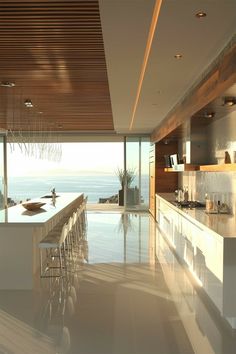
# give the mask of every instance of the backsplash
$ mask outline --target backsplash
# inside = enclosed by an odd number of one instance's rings
[[[179,174],[179,188],[187,186],[189,191],[189,199],[194,200],[204,201],[206,192],[211,194],[215,201],[219,200],[223,203],[227,203],[234,214],[236,210],[236,172],[198,172],[185,172]],[[215,164],[219,164],[224,163],[225,151],[228,151],[232,163],[236,163],[236,111],[211,124],[208,129],[209,143],[209,161],[214,161]]]
[[[221,203],[226,203],[231,209],[234,214],[236,207],[236,172],[184,172],[179,179],[179,186],[183,187],[187,186],[189,191],[189,199],[194,200],[205,201],[205,194],[211,194],[211,198],[212,196],[217,203],[218,199]]]
[[[209,146],[209,155],[210,153],[209,159],[215,163],[218,164],[224,163],[225,154],[226,150],[229,154],[232,163],[236,163],[236,110],[223,118],[219,120],[208,126]]]

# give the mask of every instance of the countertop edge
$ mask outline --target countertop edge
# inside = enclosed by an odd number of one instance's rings
[[[48,217],[44,220],[36,220],[32,219],[24,220],[20,221],[19,219],[20,213],[28,211],[23,209],[16,212],[17,219],[13,220],[12,218],[8,219],[8,216],[5,217],[5,220],[0,220],[0,228],[8,227],[25,227],[29,228],[43,226],[53,220],[56,215],[62,213],[66,208],[70,208],[73,204],[77,200],[84,197],[84,192],[62,192],[59,196],[63,202],[65,198],[65,204],[63,205],[59,204],[59,208],[54,210],[46,209],[45,212],[49,211],[52,215],[44,215]],[[1,210],[2,213],[6,213],[7,216],[9,212],[11,213],[20,208],[22,206],[19,204],[10,208]],[[49,201],[49,198],[38,197],[31,200],[33,201]],[[36,212],[35,216],[37,216]],[[28,217],[34,216],[34,215]]]
[[[213,228],[207,225],[205,225],[194,217],[188,213],[188,209],[186,208],[179,208],[173,204],[172,205],[173,198],[173,195],[170,192],[169,197],[172,197],[168,199],[168,193],[159,194],[157,193],[155,194],[165,202],[167,202],[170,207],[176,211],[181,215],[197,226],[201,228],[207,230],[205,231],[213,233],[217,236],[221,238],[219,239],[235,239],[236,237],[236,233],[235,231],[235,235],[220,234],[218,231]],[[216,218],[220,216],[220,217],[227,218],[232,217],[232,215],[226,214],[207,214],[202,210],[198,209],[199,213],[202,213],[209,218]]]

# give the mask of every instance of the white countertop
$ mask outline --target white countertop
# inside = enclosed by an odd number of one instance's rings
[[[201,228],[206,228],[216,233],[224,238],[236,238],[236,219],[235,215],[225,214],[206,214],[203,208],[196,208],[192,209],[186,208],[179,208],[170,203],[171,208],[172,207],[181,214],[188,219],[193,222]],[[174,193],[159,193],[157,195],[166,201],[170,202],[174,201]]]
[[[30,201],[35,202],[42,202],[46,203],[44,206],[36,211],[28,211],[20,204],[0,211],[0,226],[13,225],[19,224],[30,225],[41,225],[45,223],[58,213],[75,201],[77,198],[81,197],[83,193],[58,193],[57,199],[54,206],[51,198],[36,198]]]

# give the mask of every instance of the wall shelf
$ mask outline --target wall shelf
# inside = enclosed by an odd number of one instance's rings
[[[205,165],[197,166],[199,165],[186,164],[182,164],[176,165],[171,168],[164,168],[164,171],[167,172],[182,172],[189,171],[216,172],[223,172],[236,171],[236,163],[229,163],[227,164]]]
[[[236,163],[227,163],[229,164],[224,164],[208,165],[204,165],[200,166],[200,171],[211,172],[223,172],[232,171],[236,171]]]
[[[176,165],[171,168],[165,168],[164,171],[167,172],[178,172],[193,171],[197,171],[199,170],[199,166],[198,165],[188,164],[179,164],[177,165]]]

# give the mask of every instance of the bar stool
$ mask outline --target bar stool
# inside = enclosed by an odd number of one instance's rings
[[[69,223],[69,227],[70,233],[69,231],[71,241],[70,242],[72,247],[72,251],[76,251],[75,250],[78,246],[80,235],[82,231],[81,229],[80,216],[82,212],[81,206],[75,211],[74,211],[70,219]]]
[[[78,208],[77,210],[73,212],[72,218],[73,222],[72,232],[73,240],[73,245],[76,246],[78,242]]]
[[[83,232],[84,234],[87,228],[87,204],[88,196],[86,196],[83,201],[81,205],[82,212],[81,219]]]
[[[83,210],[82,205],[78,208],[77,207],[76,214],[76,222],[75,226],[76,240],[77,246],[78,244],[80,239],[83,235],[83,224],[82,226],[83,222],[82,217]]]
[[[77,225],[76,227],[77,221],[77,213],[75,210],[72,215],[69,217],[68,224],[68,240],[66,244],[68,246],[66,247],[69,252],[70,256],[73,256],[73,252],[77,242],[77,234],[76,236],[77,230]]]
[[[45,277],[63,277],[63,268],[67,271],[67,262],[65,248],[65,241],[67,237],[68,233],[68,225],[65,223],[62,228],[56,227],[51,231],[50,231],[46,237],[41,240],[39,244],[40,256],[40,277],[44,278]],[[56,275],[52,274],[47,275],[46,272],[52,269],[60,269],[59,276],[57,273]],[[47,250],[46,251],[46,266],[43,271],[43,249]],[[59,266],[53,264],[56,258],[59,258]]]

